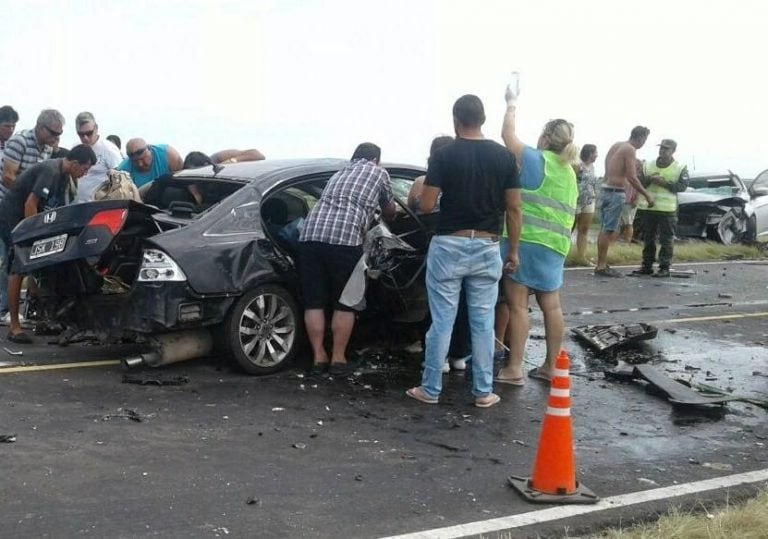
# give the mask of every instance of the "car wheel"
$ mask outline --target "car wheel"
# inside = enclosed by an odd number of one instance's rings
[[[298,345],[299,321],[299,309],[292,295],[283,288],[275,285],[261,285],[250,291],[240,298],[231,310],[224,324],[226,343],[230,353],[240,368],[251,375],[268,374],[284,368],[293,360]]]

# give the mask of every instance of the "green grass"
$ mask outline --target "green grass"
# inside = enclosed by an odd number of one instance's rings
[[[661,517],[658,521],[632,527],[625,530],[617,529],[607,530],[597,535],[590,536],[589,539],[749,539],[765,539],[768,535],[768,493],[764,493],[742,505],[736,506],[727,506],[718,510],[706,510],[698,514],[683,513],[676,509],[670,510],[668,514]]]
[[[688,241],[675,244],[674,248],[673,263],[747,259],[759,259],[766,258],[766,251],[764,246],[743,245],[723,245],[715,242],[695,241]],[[608,254],[608,265],[639,265],[641,261],[642,245],[616,242],[610,248]],[[575,247],[572,246],[571,251],[567,257],[565,265],[569,267],[588,266],[588,261],[579,261],[575,255]],[[586,259],[597,260],[597,248],[595,244],[590,244],[587,248]]]

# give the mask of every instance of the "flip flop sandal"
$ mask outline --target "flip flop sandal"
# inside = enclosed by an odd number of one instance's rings
[[[416,400],[426,404],[438,404],[438,398],[429,396],[425,394],[420,386],[406,390],[406,395]]]
[[[528,372],[528,377],[548,382],[551,382],[551,378],[547,375],[541,372],[538,368],[534,368]]]
[[[33,344],[33,339],[25,332],[24,331],[14,334],[9,332],[7,338],[10,341],[19,344]]]
[[[501,398],[493,392],[488,395],[480,399],[476,399],[474,403],[476,407],[483,408],[487,408],[491,407],[500,402]]]

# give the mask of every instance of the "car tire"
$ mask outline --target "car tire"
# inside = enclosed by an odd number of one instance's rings
[[[752,215],[749,219],[746,233],[744,237],[745,243],[751,244],[757,242],[757,227],[756,216]]]
[[[300,312],[296,301],[288,291],[277,285],[268,284],[259,286],[249,291],[236,302],[225,319],[223,327],[224,340],[228,351],[238,366],[248,374],[259,375],[272,373],[287,367],[293,360],[299,345],[300,325]]]

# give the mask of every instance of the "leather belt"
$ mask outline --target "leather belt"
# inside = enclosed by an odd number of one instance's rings
[[[625,190],[625,188],[612,187],[608,186],[603,186],[602,189],[607,191],[616,192],[624,192]]]
[[[463,229],[452,232],[452,233],[448,235],[454,236],[467,237],[473,239],[478,238],[489,239],[493,241],[499,241],[499,236],[486,231],[470,229]]]

